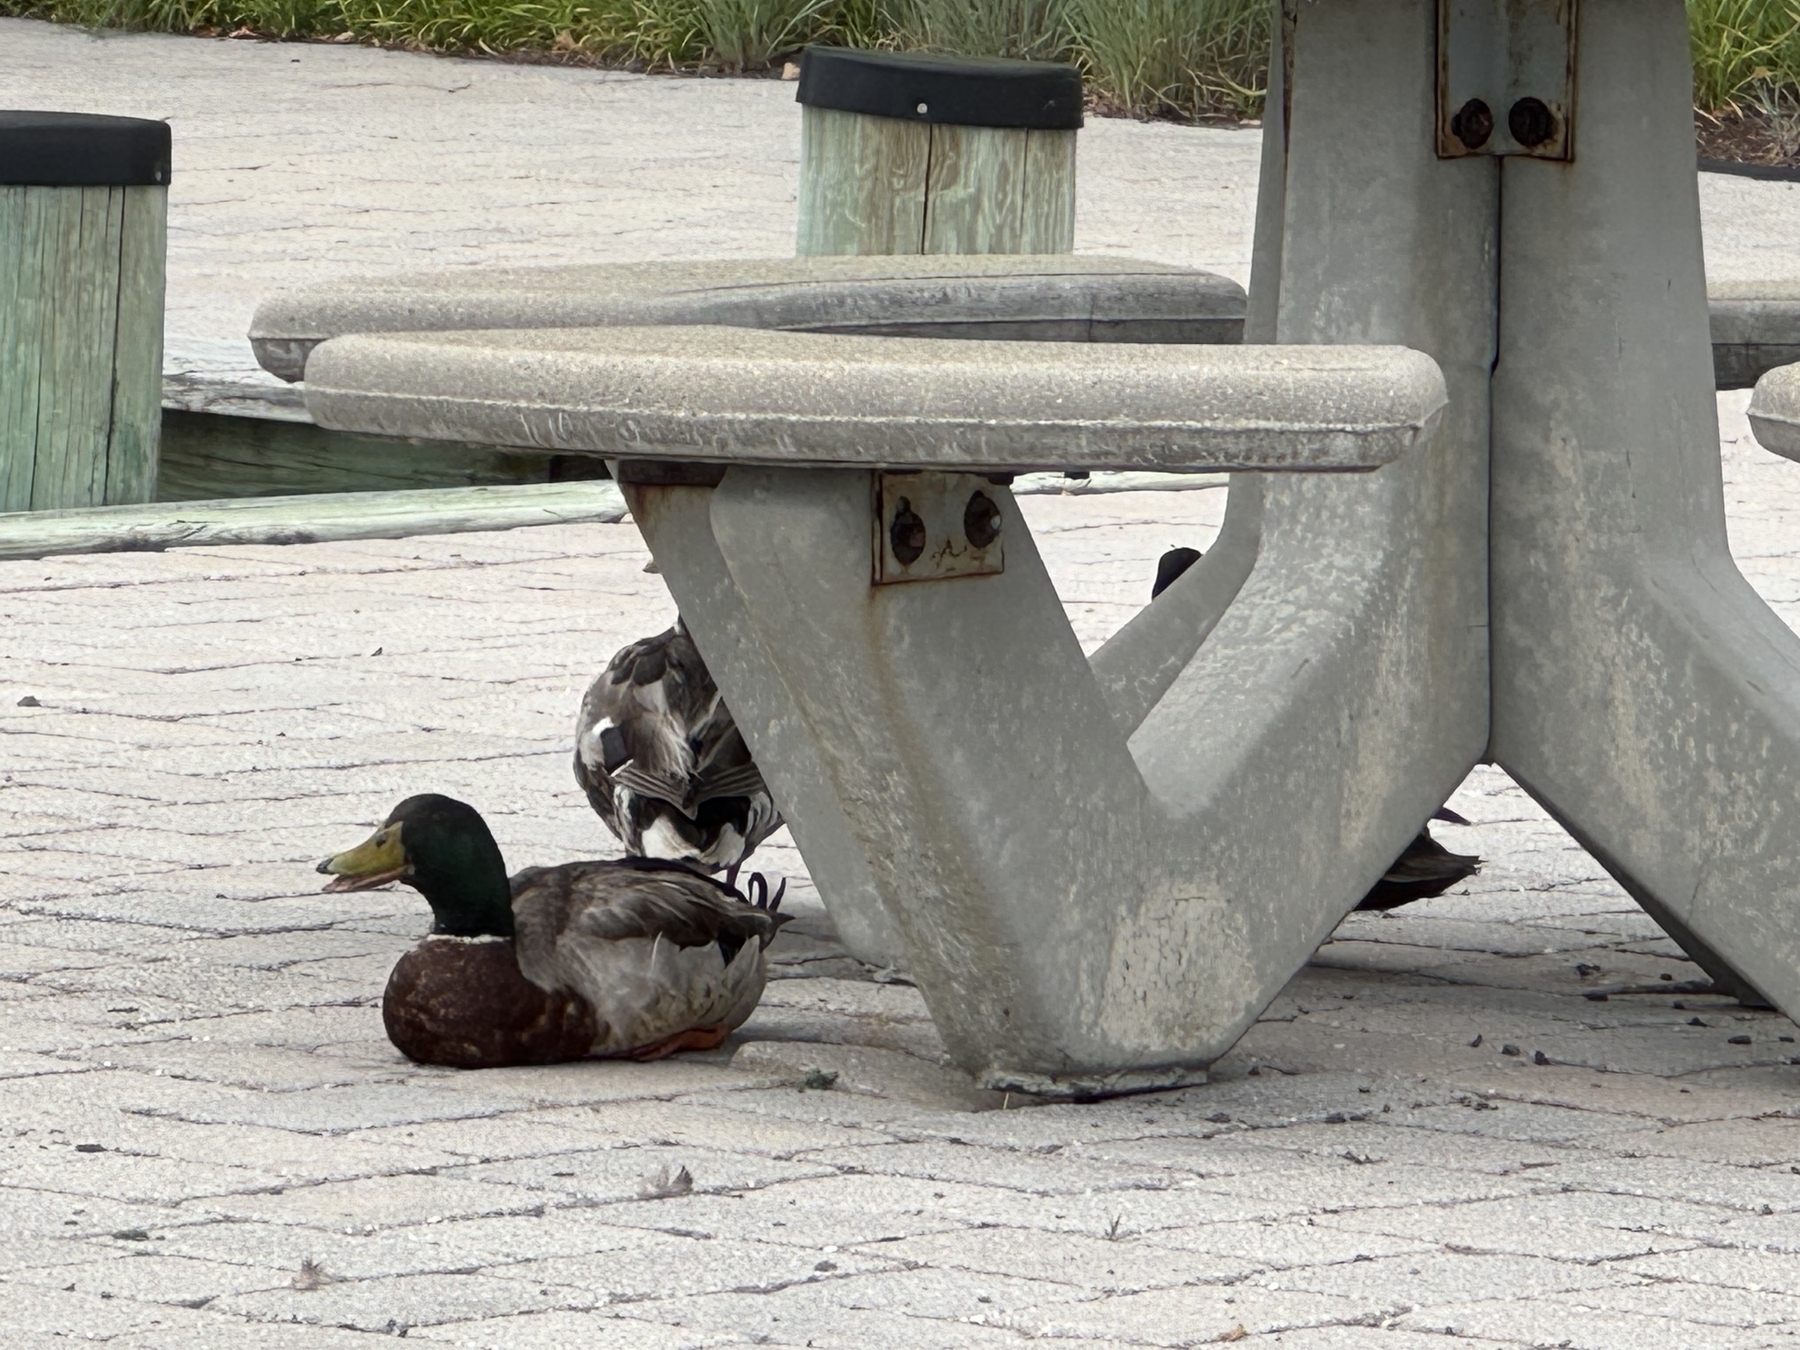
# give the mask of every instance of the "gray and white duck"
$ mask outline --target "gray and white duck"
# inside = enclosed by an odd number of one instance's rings
[[[592,807],[631,855],[680,861],[709,872],[725,869],[729,881],[757,846],[783,824],[782,817],[685,624],[678,618],[673,628],[620,649],[585,694],[577,721],[574,772]]]

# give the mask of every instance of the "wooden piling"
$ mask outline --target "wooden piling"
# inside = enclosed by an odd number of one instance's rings
[[[798,254],[1067,253],[1073,247],[1076,137],[1082,118],[1081,76],[1073,66],[1034,62],[961,59],[813,47],[803,55],[798,99],[803,105]]]
[[[144,503],[155,496],[160,427],[167,187],[170,171],[170,133],[166,123],[80,114],[0,111],[0,512]]]

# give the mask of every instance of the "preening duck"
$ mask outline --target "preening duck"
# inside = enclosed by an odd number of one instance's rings
[[[783,822],[739,731],[682,620],[670,629],[621,649],[586,692],[577,722],[574,771],[592,806],[630,854],[683,861],[708,871],[728,868],[730,877],[754,849]]]
[[[383,997],[383,1017],[389,1039],[416,1062],[470,1068],[553,1063],[592,1057],[658,1058],[681,1050],[713,1048],[751,1015],[766,980],[765,950],[785,919],[759,874],[751,879],[757,902],[679,863],[642,859],[579,862],[526,869],[508,879],[500,850],[483,818],[472,806],[432,793],[403,800],[367,842],[320,862],[317,871],[334,876],[326,891],[352,891],[399,881],[421,892],[433,912],[433,931],[395,965]]]
[[[1363,910],[1386,910],[1417,900],[1438,896],[1480,871],[1481,857],[1453,853],[1434,840],[1427,824],[1356,906]],[[1151,598],[1155,600],[1204,555],[1188,546],[1168,549],[1159,560]],[[1465,826],[1471,823],[1446,806],[1433,813],[1432,819]]]

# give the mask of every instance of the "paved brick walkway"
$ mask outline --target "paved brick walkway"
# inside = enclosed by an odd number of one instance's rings
[[[1428,1350],[1453,1343],[1682,1350],[1795,1345],[1800,1337],[1800,1071],[1794,1025],[1694,988],[1698,973],[1592,862],[1500,773],[1478,770],[1453,801],[1476,825],[1442,837],[1491,861],[1467,892],[1345,924],[1202,1089],[1083,1107],[983,1094],[948,1067],[916,991],[844,957],[782,836],[763,863],[796,878],[777,980],[754,1020],[720,1051],[663,1062],[462,1074],[411,1067],[383,1039],[376,1003],[389,966],[424,928],[425,908],[409,891],[323,897],[309,863],[360,835],[405,793],[442,789],[480,804],[516,865],[614,851],[573,785],[566,759],[579,689],[614,648],[667,622],[672,609],[629,524],[382,542],[0,563],[0,1344],[25,1348],[95,1339],[132,1350],[368,1347],[370,1332],[510,1350],[763,1344],[872,1347],[1281,1345],[1289,1350]],[[345,108],[365,67],[471,84],[512,79],[638,91],[674,141],[685,97],[716,110],[788,95],[778,85],[639,81],[311,48],[112,39],[59,66],[81,35],[0,22],[5,102],[35,103],[60,73],[63,104],[156,112],[144,89],[257,135],[244,90],[276,91],[279,64],[337,61]],[[1077,632],[1093,646],[1136,610],[1163,547],[1208,541],[1224,497],[1215,491],[1025,500]],[[1733,545],[1748,575],[1792,623],[1800,617],[1800,471],[1752,445],[1735,394],[1721,398]],[[206,231],[255,242],[251,218],[197,190],[176,215],[193,315],[231,315],[243,274],[268,282],[284,246],[200,266]],[[773,251],[792,208],[770,187],[764,221],[745,210],[668,251]],[[1190,184],[1220,165],[1178,129],[1097,125],[1117,154],[1086,159],[1090,186],[1142,145],[1182,148]],[[397,162],[388,157],[324,188],[302,241],[370,214],[348,208]],[[1737,222],[1722,257],[1749,267],[1786,228],[1777,210]],[[716,199],[698,186],[664,220],[706,218]],[[757,181],[747,131],[732,183]],[[506,134],[548,144],[522,115]],[[830,1089],[804,1089],[810,1070],[838,1074]]]
[[[791,847],[771,847],[766,864],[796,876],[799,920],[775,946],[781,974],[754,1020],[721,1051],[665,1062],[464,1074],[411,1067],[383,1039],[376,1004],[389,965],[423,928],[425,908],[409,891],[323,897],[308,862],[364,832],[402,794],[440,789],[478,802],[516,864],[612,851],[567,771],[570,723],[581,685],[611,649],[671,617],[633,529],[623,524],[357,545],[211,550],[0,564],[0,999],[0,1266],[9,1346],[86,1335],[124,1347],[361,1346],[370,1330],[483,1346],[675,1347],[746,1341],[798,1346],[1183,1345],[1231,1337],[1289,1347],[1429,1347],[1440,1332],[1482,1343],[1700,1347],[1791,1345],[1800,1329],[1800,1078],[1792,1023],[1693,989],[1697,972],[1595,865],[1498,772],[1479,770],[1453,800],[1477,825],[1445,836],[1492,859],[1468,893],[1346,923],[1201,1090],[1086,1106],[1037,1106],[980,1092],[949,1068],[916,990],[863,969],[836,949]],[[1096,643],[1134,611],[1161,548],[1210,538],[1223,492],[1027,498],[1027,508],[1082,639]],[[1726,452],[1735,544],[1755,582],[1791,616],[1800,599],[1800,471],[1755,449],[1733,418]],[[839,1075],[828,1091],[799,1086],[813,1068]],[[660,1194],[685,1167],[692,1193]]]

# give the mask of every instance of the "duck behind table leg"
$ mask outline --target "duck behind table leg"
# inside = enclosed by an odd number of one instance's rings
[[[398,881],[420,891],[433,911],[433,931],[396,964],[383,997],[383,1017],[391,1042],[416,1062],[471,1068],[552,1063],[591,1057],[657,1058],[678,1050],[713,1047],[750,1016],[766,981],[765,950],[786,917],[778,913],[780,892],[758,904],[680,863],[643,859],[580,862],[523,870],[508,880],[500,851],[480,813],[464,803],[433,794],[404,800],[367,842],[318,864],[318,871],[334,875],[328,891],[361,890]]]
[[[1427,825],[1356,906],[1360,910],[1388,910],[1414,901],[1438,896],[1479,872],[1482,858],[1451,852],[1433,838]],[[1433,819],[1466,826],[1471,823],[1447,807],[1434,812]]]
[[[630,854],[683,861],[707,871],[729,869],[730,878],[758,844],[783,822],[743,739],[684,624],[679,619],[670,630],[622,648],[586,692],[578,718],[573,771],[594,809]]]
[[[1199,550],[1184,546],[1167,549],[1159,559],[1156,578],[1153,583],[1151,596],[1152,602],[1157,598],[1204,556]]]
[[[1359,910],[1387,910],[1421,899],[1436,897],[1479,872],[1481,857],[1452,853],[1433,838],[1427,824],[1357,905]],[[1160,556],[1151,598],[1153,602],[1204,556],[1191,547],[1175,547]],[[1433,814],[1433,819],[1466,826],[1471,822],[1445,806]]]

